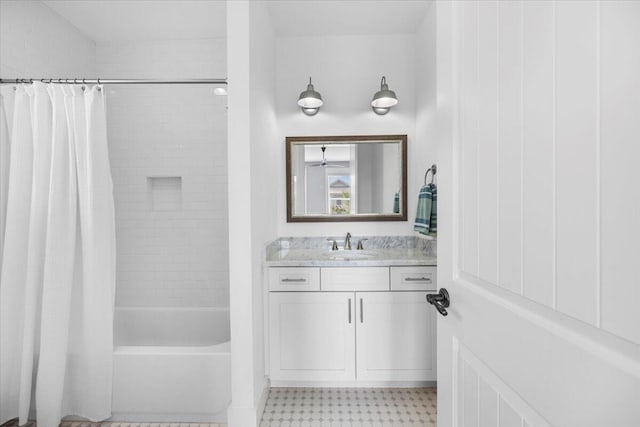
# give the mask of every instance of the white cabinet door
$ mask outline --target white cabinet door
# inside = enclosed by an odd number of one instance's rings
[[[270,354],[271,380],[276,381],[338,381],[355,379],[355,342],[354,338],[355,320],[354,294],[335,292],[271,292],[270,297]]]
[[[375,381],[431,381],[436,379],[435,325],[436,321],[434,311],[426,302],[426,292],[357,292],[356,299],[357,376],[358,380]]]

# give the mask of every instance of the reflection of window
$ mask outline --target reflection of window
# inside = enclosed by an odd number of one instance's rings
[[[338,215],[349,214],[351,213],[351,179],[349,175],[328,175],[328,196],[330,213]]]

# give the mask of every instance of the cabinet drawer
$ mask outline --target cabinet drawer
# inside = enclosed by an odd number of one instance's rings
[[[391,290],[400,291],[404,290],[409,291],[436,290],[437,288],[436,272],[437,268],[434,266],[424,266],[412,267],[391,267]]]
[[[313,267],[308,268],[298,267],[273,267],[269,269],[269,291],[320,291],[320,269]]]
[[[322,268],[321,272],[322,276],[322,290],[327,291],[382,291],[389,290],[389,267],[332,267],[330,268]]]

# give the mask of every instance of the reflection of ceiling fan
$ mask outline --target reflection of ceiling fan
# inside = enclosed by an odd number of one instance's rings
[[[326,148],[323,144],[321,148],[322,152],[322,159],[320,163],[312,164],[309,166],[314,167],[323,167],[342,168],[346,168],[349,167],[344,165],[338,164],[328,164],[325,155]]]

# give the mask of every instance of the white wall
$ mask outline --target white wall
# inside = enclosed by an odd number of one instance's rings
[[[415,82],[416,112],[415,120],[416,124],[415,140],[420,144],[422,156],[421,160],[424,164],[423,170],[416,171],[414,179],[419,180],[420,186],[424,181],[424,174],[426,169],[436,162],[437,120],[437,111],[436,74],[437,70],[436,57],[436,3],[432,2],[426,12],[422,22],[416,33],[415,56],[416,65]],[[415,213],[409,209],[410,219],[415,219]],[[431,181],[431,173],[427,180]],[[439,193],[439,197],[447,196]]]
[[[68,22],[39,1],[31,0],[1,0],[0,5],[0,75],[4,78],[55,78],[91,76],[95,74],[95,43],[82,34]]]
[[[251,195],[252,229],[253,299],[253,320],[254,338],[253,342],[254,372],[254,402],[259,405],[259,400],[265,397],[268,385],[265,379],[264,328],[264,290],[262,284],[264,275],[261,267],[264,257],[264,245],[277,237],[277,201],[276,195],[279,187],[279,173],[271,160],[274,156],[284,157],[281,149],[281,144],[276,137],[277,133],[275,77],[276,73],[275,36],[265,2],[252,2],[250,19],[251,95]],[[258,407],[257,415],[261,415],[262,408]]]
[[[226,98],[214,95],[212,86],[126,85],[108,85],[107,105],[109,142],[116,208],[117,266],[117,304],[121,306],[228,306],[229,296],[228,271]],[[97,75],[109,78],[194,78],[226,75],[226,43],[224,39],[186,40],[103,43],[97,45]],[[164,199],[164,206],[153,206],[154,197]],[[172,186],[162,178],[174,178],[179,186]],[[167,206],[174,199],[173,206]]]
[[[278,150],[274,102],[275,96],[274,38],[265,2],[229,1],[227,5],[229,94],[229,136],[228,140],[229,178],[229,240],[232,374],[232,398],[228,420],[230,427],[248,427],[257,425],[267,394],[264,363],[264,343],[262,265],[264,243],[276,237],[276,201],[274,197],[277,185],[275,164],[282,164],[283,152]]]
[[[414,35],[361,36],[281,37],[276,38],[276,93],[279,137],[272,156],[273,168],[277,168],[278,196],[278,236],[331,236],[344,234],[348,231],[357,234],[407,235],[412,233],[418,192],[425,170],[433,160],[425,142],[416,138],[416,101],[415,97],[416,81],[416,41]],[[350,134],[408,134],[408,222],[320,223],[286,223],[284,141],[286,136],[318,135],[346,135]],[[385,74],[390,88],[396,92],[400,103],[386,115],[380,116],[373,113],[370,107],[371,98],[380,86],[380,79]],[[314,86],[322,95],[324,104],[317,115],[309,117],[303,114],[296,103],[299,93],[305,89],[310,75],[313,79]]]

